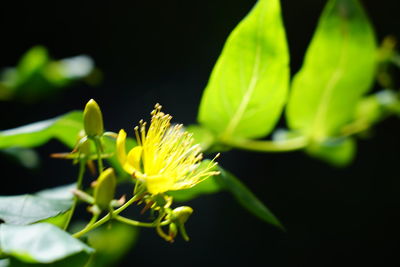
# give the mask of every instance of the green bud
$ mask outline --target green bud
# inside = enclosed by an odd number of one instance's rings
[[[171,223],[170,225],[169,223],[169,231],[168,235],[170,236],[172,241],[173,241],[176,236],[178,232],[178,228],[176,224],[175,223]]]
[[[106,210],[110,208],[110,204],[114,197],[116,186],[116,177],[113,168],[109,168],[107,169],[101,173],[94,186],[94,194],[93,192],[94,199],[94,203],[102,210]]]
[[[84,114],[84,128],[86,133],[89,137],[100,136],[102,135],[104,131],[102,114],[100,108],[96,102],[96,101],[92,99],[90,100],[89,100],[85,107]]]
[[[183,225],[188,219],[193,212],[193,210],[191,207],[187,206],[180,206],[182,207],[175,208],[172,212],[171,220],[179,224],[179,225]]]

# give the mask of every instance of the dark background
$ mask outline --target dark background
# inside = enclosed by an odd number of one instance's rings
[[[371,139],[359,141],[358,157],[349,168],[336,169],[298,152],[283,154],[261,154],[238,151],[223,153],[220,163],[239,177],[276,214],[287,229],[285,233],[255,218],[239,207],[228,193],[204,196],[189,203],[195,210],[187,226],[192,241],[187,243],[179,239],[173,244],[167,244],[151,230],[143,229],[136,246],[120,266],[344,266],[400,266],[400,183],[399,174],[400,124],[398,119],[392,118],[377,126]],[[0,67],[13,66],[24,51],[37,44],[46,45],[53,57],[60,58],[83,54],[91,55],[104,74],[104,82],[96,88],[81,84],[62,93],[58,98],[35,105],[16,103],[0,103],[1,130],[52,117],[74,109],[81,109],[89,98],[95,98],[102,108],[107,129],[117,131],[121,128],[132,129],[139,119],[146,118],[156,101],[162,103],[166,112],[173,114],[175,121],[187,124],[195,122],[199,100],[213,66],[229,33],[251,8],[256,1],[208,0],[199,1],[155,0],[151,1],[82,1],[75,3],[68,1],[54,1],[50,4],[38,1],[3,2],[0,11]],[[65,162],[47,158],[50,153],[66,150],[63,146],[53,141],[38,150],[43,158],[41,169],[32,171],[19,168],[5,158],[1,159],[2,178],[1,194],[25,193],[74,181],[75,169]],[[325,2],[321,0],[294,1],[282,0],[283,13],[291,52],[291,69],[294,74],[301,65],[303,55]],[[380,41],[388,33],[400,37],[399,1],[363,1],[374,24]]]

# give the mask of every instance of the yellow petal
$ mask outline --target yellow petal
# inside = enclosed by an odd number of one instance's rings
[[[157,176],[153,176],[147,177],[144,178],[147,188],[148,192],[152,194],[157,194],[169,191],[171,187],[173,184],[173,180],[168,177],[161,175]]]
[[[141,146],[137,146],[132,149],[129,152],[127,156],[126,161],[124,165],[124,168],[127,172],[132,173],[135,171],[139,171],[141,170],[140,161],[142,153],[142,148]]]
[[[116,142],[117,157],[121,165],[124,166],[127,160],[126,150],[125,146],[126,138],[127,134],[126,133],[122,128],[119,132]]]

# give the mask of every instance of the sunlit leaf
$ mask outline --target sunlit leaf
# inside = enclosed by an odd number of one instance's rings
[[[361,96],[370,89],[374,76],[376,57],[376,48],[374,31],[360,3],[356,0],[330,0],[324,10],[315,33],[306,54],[302,68],[293,79],[291,94],[287,109],[287,117],[290,127],[301,132],[306,135],[318,140],[323,139],[328,136],[336,136],[340,131],[341,127],[352,119],[358,102]]]
[[[287,95],[289,76],[289,57],[284,28],[282,22],[280,5],[279,0],[259,0],[254,8],[239,24],[230,35],[214,68],[200,105],[198,121],[216,133],[223,138],[239,138],[262,137],[269,133],[277,122]]]
[[[279,221],[273,213],[252,193],[241,181],[232,174],[221,168],[220,167],[221,174],[215,177],[223,188],[230,192],[235,198],[244,208],[257,217],[266,222],[283,229],[283,227]]]
[[[53,138],[57,139],[69,147],[73,147],[76,143],[78,134],[81,129],[83,129],[82,116],[82,111],[74,111],[52,119],[37,122],[16,128],[2,131],[0,131],[0,149],[17,146],[20,147],[37,147],[47,142]]]
[[[88,259],[88,255],[93,253],[95,251],[77,239],[74,238],[66,232],[57,227],[47,223],[37,223],[39,224],[27,225],[26,226],[2,224],[0,226],[0,249],[2,253],[25,263],[53,263],[71,256],[81,256],[78,258],[74,257],[74,264],[78,262],[82,265],[69,265],[70,266],[82,266]],[[12,266],[18,265],[17,262],[16,264],[12,264]]]
[[[73,196],[71,190],[76,185],[72,184],[72,185],[63,186],[45,190],[46,191],[41,191],[35,194],[30,194],[10,196],[0,196],[0,219],[8,224],[24,225],[44,220],[49,218],[58,216],[63,214],[71,208]]]

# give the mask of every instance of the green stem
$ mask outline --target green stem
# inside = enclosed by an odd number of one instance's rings
[[[102,153],[102,149],[100,139],[98,137],[94,137],[94,140],[93,138],[95,145],[97,154],[98,164],[99,176],[103,171],[104,167],[103,166]]]
[[[86,161],[85,159],[81,159],[79,163],[79,169],[77,181],[76,185],[76,189],[79,190],[81,189],[82,185],[83,178],[85,171]],[[74,196],[73,203],[69,214],[66,222],[64,226],[64,230],[66,230],[68,227],[75,211],[78,201],[78,197],[76,196]]]
[[[307,146],[308,140],[304,137],[299,137],[295,138],[282,141],[278,141],[256,140],[241,139],[231,140],[224,140],[223,142],[224,144],[232,147],[237,148],[254,151],[265,152],[284,152],[298,150],[303,148]]]
[[[83,229],[80,231],[74,234],[73,233],[73,237],[78,238],[90,231],[100,226],[114,217],[115,217],[124,210],[128,207],[139,198],[135,195],[122,206],[119,208],[109,213],[102,218],[96,222],[89,225],[89,224]]]
[[[157,223],[155,222],[147,223],[134,220],[118,215],[117,214],[114,218],[119,221],[133,226],[146,227],[153,228],[157,226]],[[166,220],[162,222],[159,224],[163,226],[166,225],[167,225],[171,222],[168,220]]]

